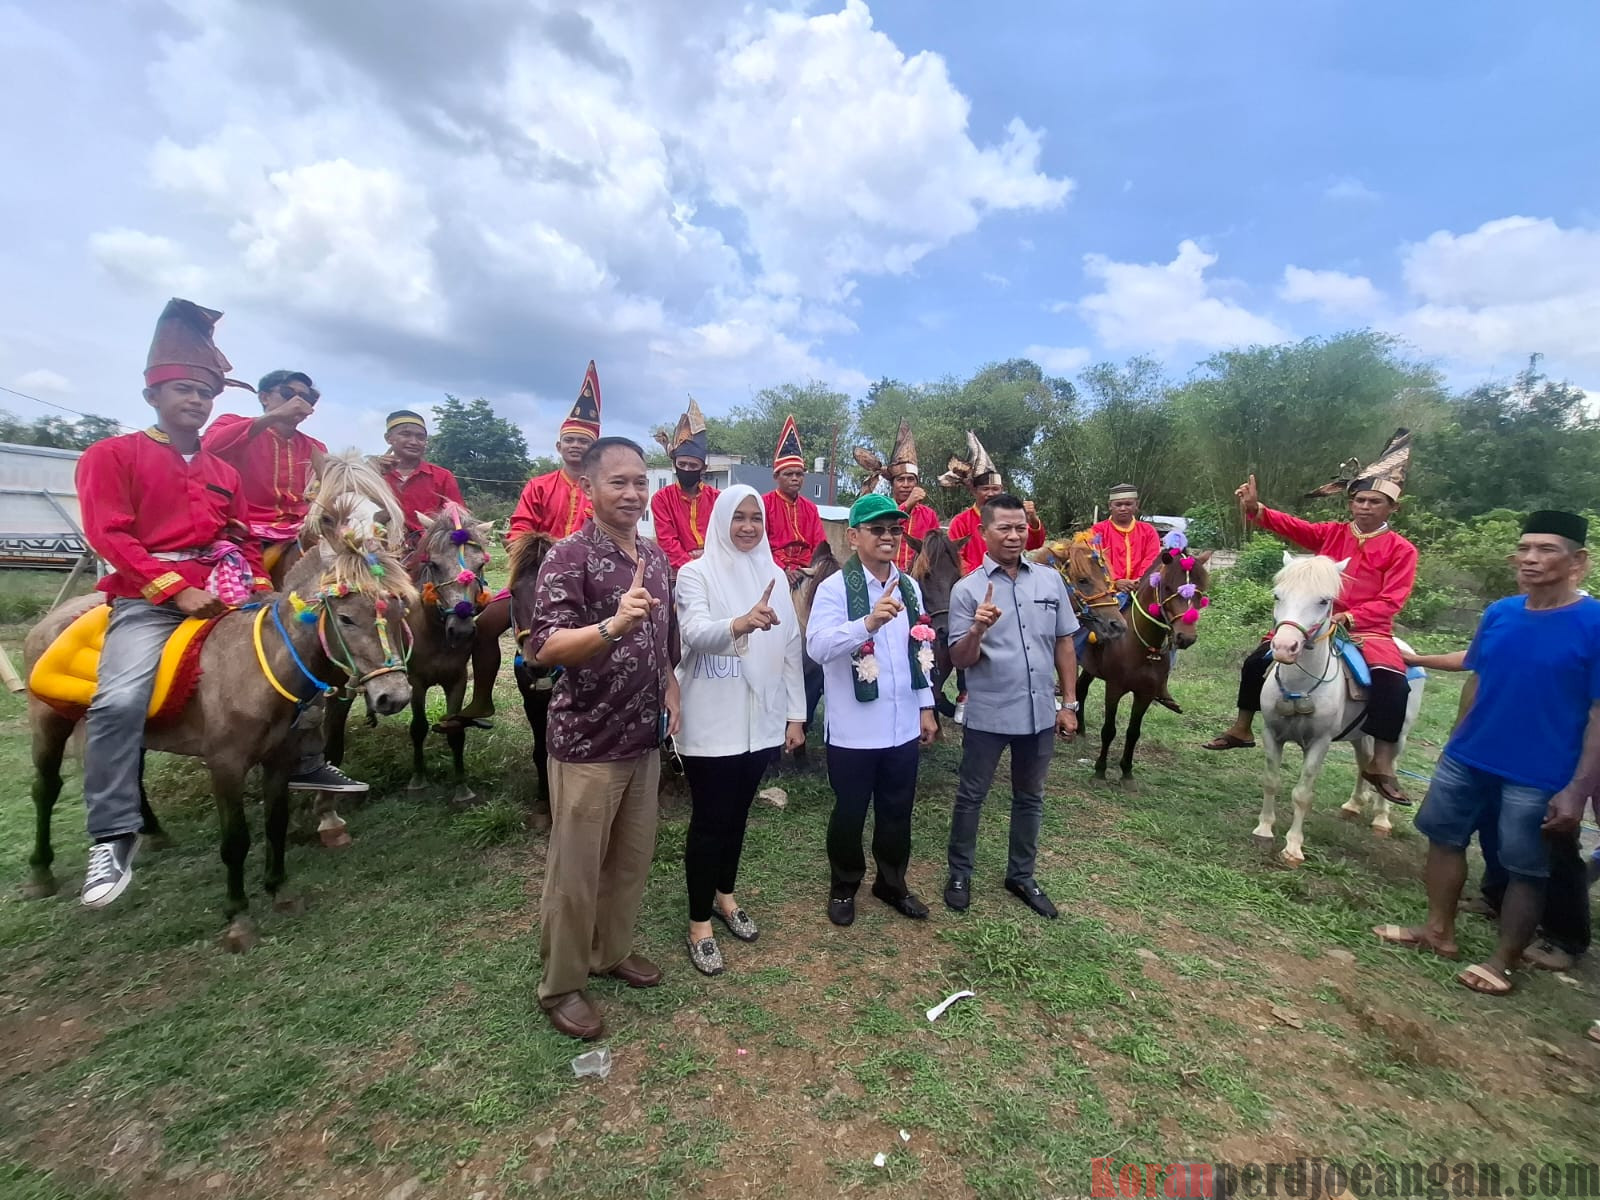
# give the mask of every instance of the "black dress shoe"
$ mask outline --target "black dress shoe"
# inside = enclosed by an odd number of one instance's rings
[[[949,908],[956,911],[965,911],[970,905],[970,884],[967,879],[953,876],[948,879],[944,892],[944,901]]]
[[[1007,879],[1005,885],[1006,889],[1023,901],[1027,906],[1040,915],[1049,919],[1058,918],[1058,911],[1047,895],[1043,891],[1036,882],[1030,880],[1024,883]]]
[[[913,919],[927,919],[929,912],[927,906],[911,892],[895,893],[876,881],[871,890],[874,896],[906,917]]]
[[[855,918],[855,904],[853,895],[845,897],[831,897],[828,906],[828,916],[831,922],[837,926],[846,927],[852,925]]]

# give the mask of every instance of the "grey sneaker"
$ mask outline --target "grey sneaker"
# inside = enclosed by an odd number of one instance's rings
[[[290,777],[289,786],[291,790],[314,792],[347,793],[365,793],[370,789],[366,783],[353,779],[331,764],[325,762],[314,769]]]
[[[713,976],[723,973],[725,966],[723,958],[714,938],[707,937],[697,942],[688,942],[688,953],[692,965],[704,975]]]
[[[139,839],[137,834],[128,834],[106,842],[96,843],[91,847],[81,896],[82,904],[92,908],[102,908],[116,900],[127,888],[133,877],[132,862],[136,854]]]
[[[736,908],[731,915],[724,913],[721,909],[714,906],[714,915],[723,922],[731,934],[741,941],[748,942],[755,942],[759,935],[758,927],[742,908]]]

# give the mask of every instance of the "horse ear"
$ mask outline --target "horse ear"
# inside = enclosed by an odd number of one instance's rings
[[[1170,564],[1172,561],[1172,554],[1170,550],[1165,549],[1161,552],[1160,559],[1163,564]]]
[[[492,538],[494,525],[492,521],[476,522],[474,526],[477,540],[487,545]]]
[[[1290,552],[1284,551],[1282,556],[1283,560],[1283,566],[1287,567],[1293,563],[1294,557]]]
[[[419,525],[425,529],[431,522],[430,518],[419,511],[414,510],[413,515]]]
[[[905,540],[917,553],[921,554],[924,544],[922,539],[908,533],[905,536]]]
[[[1352,559],[1347,558],[1336,562],[1336,569],[1341,573],[1343,573],[1351,560]]]
[[[379,524],[386,526],[390,523],[391,517],[389,510],[385,507],[378,507],[374,513],[374,521]]]
[[[1197,565],[1204,565],[1209,563],[1215,550],[1209,549],[1194,557]]]
[[[958,553],[966,546],[971,539],[973,535],[968,535],[958,539],[951,541],[951,544]]]

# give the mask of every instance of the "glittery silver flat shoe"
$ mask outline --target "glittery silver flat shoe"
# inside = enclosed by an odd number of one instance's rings
[[[713,976],[723,973],[725,967],[723,958],[714,938],[707,937],[697,942],[690,941],[687,945],[689,958],[694,968],[706,976]]]
[[[736,908],[730,916],[714,906],[714,915],[722,921],[732,935],[743,942],[754,942],[759,937],[759,930],[753,921],[742,908]]]

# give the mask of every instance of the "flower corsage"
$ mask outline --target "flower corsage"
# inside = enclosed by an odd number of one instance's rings
[[[932,643],[936,640],[937,633],[928,614],[924,613],[919,618],[917,623],[910,631],[910,637],[918,643],[917,652],[917,663],[925,678],[931,678],[934,670],[934,652]]]
[[[876,659],[874,641],[868,638],[853,655],[853,664],[857,680],[863,683],[875,683],[879,676],[879,666]]]

